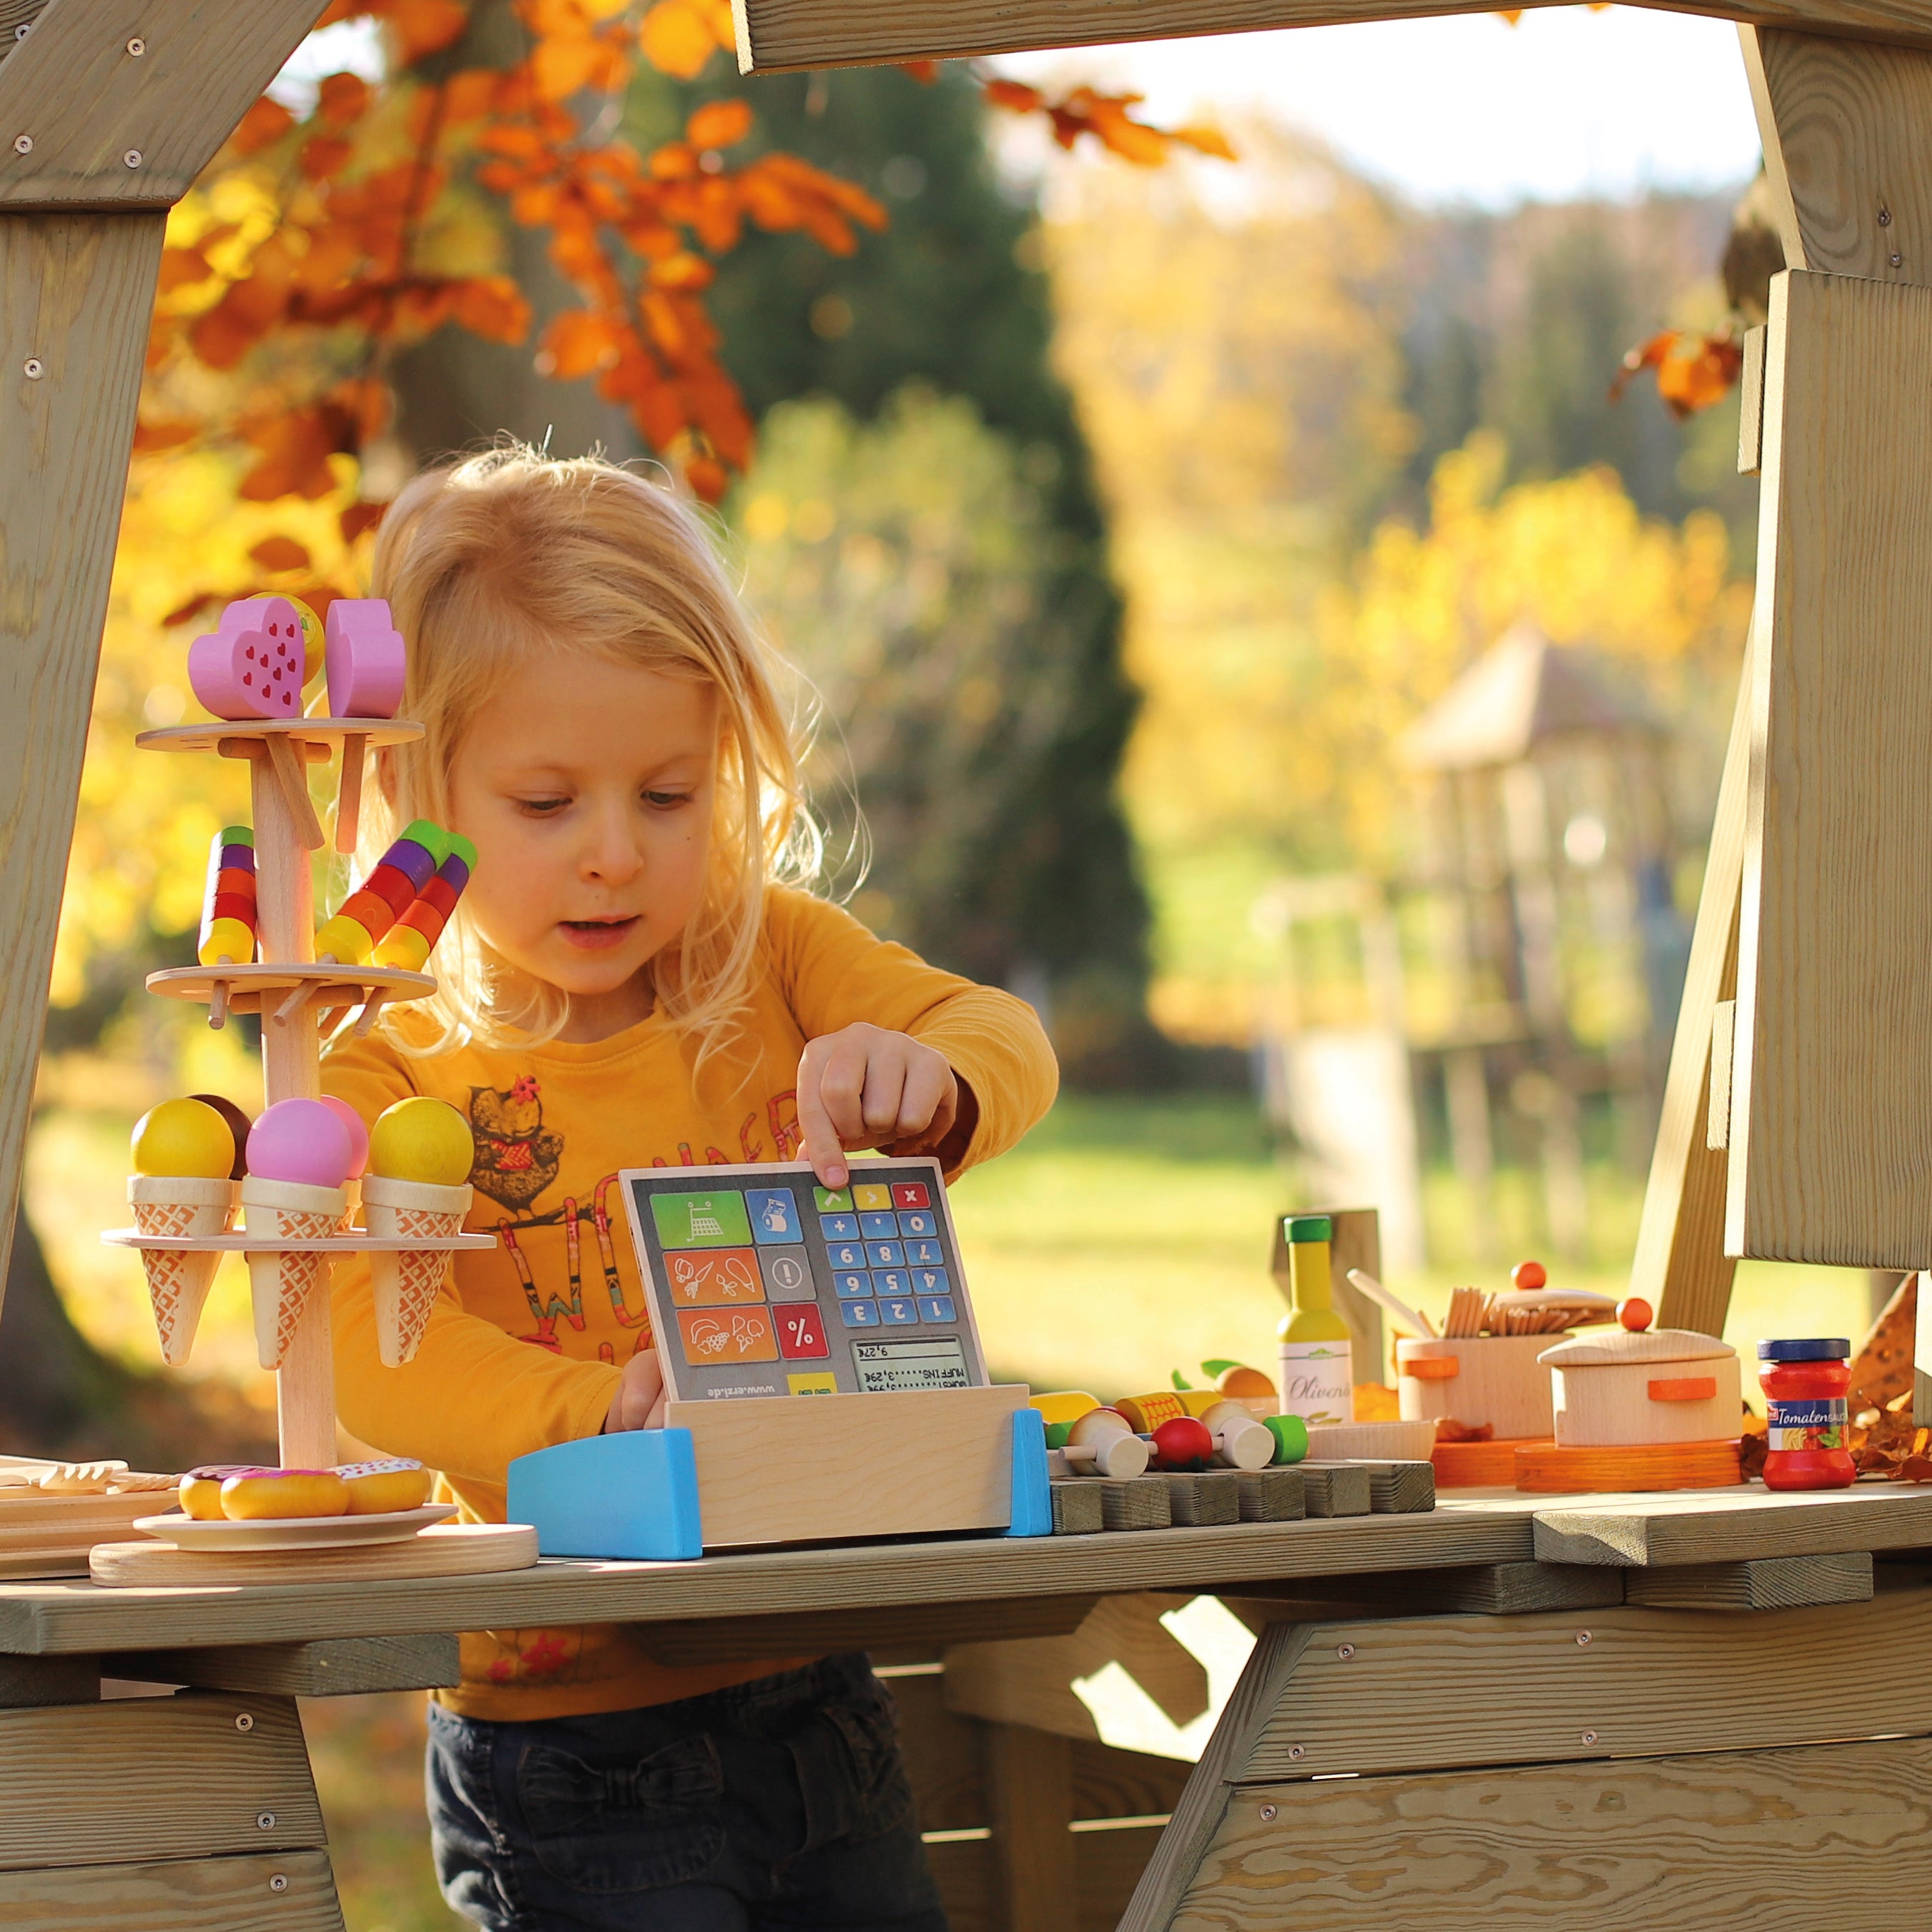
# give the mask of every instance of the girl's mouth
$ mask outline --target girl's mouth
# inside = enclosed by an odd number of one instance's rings
[[[621,945],[641,922],[639,915],[603,919],[560,921],[560,928],[568,944],[578,949],[590,951],[612,950]]]

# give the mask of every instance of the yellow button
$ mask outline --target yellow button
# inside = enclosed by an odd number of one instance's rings
[[[881,1184],[863,1184],[855,1186],[852,1190],[856,1208],[862,1211],[890,1210],[892,1206],[889,1186]]]
[[[789,1391],[793,1395],[833,1394],[837,1393],[836,1373],[828,1371],[790,1373],[788,1377]]]

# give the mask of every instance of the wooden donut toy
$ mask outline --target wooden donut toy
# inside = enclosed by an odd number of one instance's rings
[[[221,1486],[227,1478],[241,1472],[244,1466],[202,1466],[187,1472],[180,1480],[177,1494],[182,1512],[193,1520],[216,1521],[225,1520],[221,1501]]]
[[[350,1490],[343,1478],[334,1471],[245,1468],[228,1475],[220,1485],[222,1513],[229,1520],[244,1521],[340,1516],[350,1513]]]
[[[431,1473],[418,1462],[405,1459],[386,1459],[339,1466],[336,1472],[348,1487],[348,1513],[358,1516],[402,1512],[420,1508],[427,1502],[434,1480]]]

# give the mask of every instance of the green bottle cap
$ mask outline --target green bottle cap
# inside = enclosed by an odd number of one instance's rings
[[[1333,1239],[1332,1218],[1328,1215],[1305,1214],[1286,1216],[1286,1238],[1291,1244],[1326,1242]]]
[[[460,834],[447,833],[448,848],[444,857],[455,856],[461,860],[466,868],[473,872],[478,860],[478,851],[473,843]]]

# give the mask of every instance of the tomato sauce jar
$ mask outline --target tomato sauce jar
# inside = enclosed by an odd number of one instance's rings
[[[1856,1469],[1847,1442],[1850,1342],[1842,1337],[1760,1342],[1760,1384],[1766,1398],[1768,1442],[1763,1476],[1767,1488],[1774,1490],[1816,1490],[1848,1486],[1856,1481]]]

